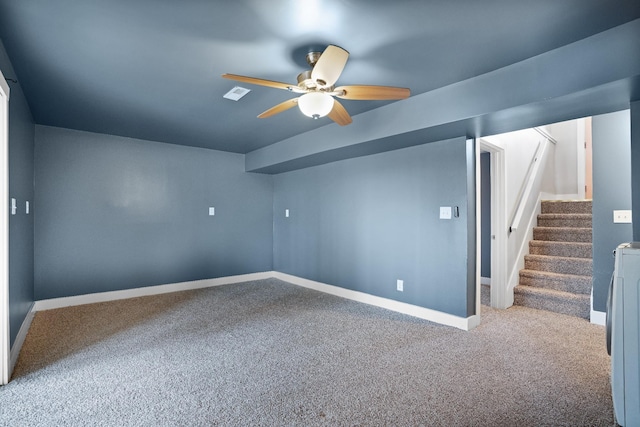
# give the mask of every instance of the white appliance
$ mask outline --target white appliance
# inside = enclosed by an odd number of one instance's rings
[[[611,379],[613,403],[616,420],[621,426],[629,427],[640,426],[640,242],[621,244],[616,250],[614,273],[607,316],[607,334],[611,344]]]

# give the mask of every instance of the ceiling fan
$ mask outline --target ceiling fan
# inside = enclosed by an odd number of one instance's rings
[[[231,74],[223,74],[221,77],[242,82],[286,90],[302,95],[283,102],[261,113],[257,118],[266,118],[287,110],[297,105],[304,114],[315,119],[327,116],[341,126],[347,125],[352,122],[351,116],[335,97],[350,100],[391,100],[404,99],[410,96],[410,90],[406,88],[383,86],[360,85],[334,86],[345,67],[349,54],[346,50],[334,45],[330,45],[322,52],[309,52],[305,58],[312,69],[300,73],[297,78],[297,85],[262,79]]]

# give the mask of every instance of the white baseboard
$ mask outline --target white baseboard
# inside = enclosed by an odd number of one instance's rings
[[[35,308],[35,303],[32,304],[19,330],[13,345],[11,348],[10,353],[9,378],[10,377],[14,369],[18,359],[19,354],[25,340],[36,311]]]
[[[208,279],[145,287],[124,290],[96,293],[76,296],[55,298],[51,299],[41,300],[35,302],[35,311],[40,311],[93,303],[103,302],[144,296],[155,295],[173,292],[198,289],[236,283],[265,279],[273,277],[273,272],[261,272],[234,276],[230,276],[212,279]]]
[[[359,302],[387,309],[437,323],[458,328],[467,331],[472,329],[479,325],[480,321],[480,316],[475,315],[467,318],[460,317],[430,309],[368,294],[318,282],[279,272],[273,272],[273,277],[303,287],[334,295]]]
[[[35,302],[32,312],[102,302],[181,291],[190,290],[263,279],[276,278],[300,286],[367,304],[372,305],[449,326],[468,331],[479,325],[481,316],[476,315],[465,318],[414,305],[318,282],[279,272],[271,271],[265,272],[171,284],[162,285],[123,290],[41,300]],[[26,335],[27,325],[25,331]]]
[[[593,324],[604,326],[606,325],[606,312],[603,312],[591,310],[590,315],[590,322]]]
[[[592,287],[590,298],[590,323],[605,326],[606,324],[606,312],[595,311],[593,308],[593,289]]]

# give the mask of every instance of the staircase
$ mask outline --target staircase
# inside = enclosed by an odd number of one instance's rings
[[[590,315],[590,297],[592,282],[592,200],[582,200],[580,201],[543,201],[537,224],[533,231],[533,239],[529,244],[529,255],[525,255],[525,268],[519,272],[519,285],[514,288],[514,305],[531,307],[588,319]]]

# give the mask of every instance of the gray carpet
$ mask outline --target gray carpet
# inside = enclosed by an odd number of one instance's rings
[[[466,332],[327,295],[272,279],[206,289],[40,312],[35,317],[10,384],[0,388],[0,424],[14,426],[65,425],[137,426],[210,425],[248,426],[385,425],[418,426],[607,426],[614,425],[609,380],[609,358],[606,352],[604,328],[578,318],[521,307],[499,311],[483,306],[483,322],[476,330]]]

